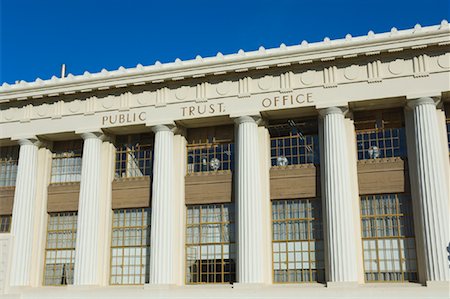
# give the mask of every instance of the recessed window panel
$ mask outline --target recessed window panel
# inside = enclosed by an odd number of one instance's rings
[[[325,282],[324,263],[324,255],[322,227],[321,206],[320,199],[299,199],[297,200],[282,200],[272,201],[272,222],[273,238],[272,243],[273,265],[273,281],[277,283]]]
[[[120,209],[114,210],[112,228],[111,251],[111,264],[110,283],[113,285],[130,285],[135,284],[142,285],[149,282],[150,250],[150,236],[151,210],[148,208],[139,208],[135,209]]]
[[[236,250],[235,237],[234,208],[234,204],[213,204],[209,205],[202,205],[188,206],[187,211],[186,242],[186,284],[213,283],[231,283],[236,281]]]
[[[417,281],[417,265],[411,199],[409,195],[401,194],[381,194],[379,195],[369,195],[361,196],[361,210],[362,232],[363,252],[365,275],[366,282],[387,281],[392,282],[413,281]]]
[[[11,146],[7,147],[0,147],[0,187],[11,186],[15,186],[18,166],[19,150],[19,146]]]
[[[82,151],[83,145],[82,140],[72,140],[74,141],[55,142],[53,150],[52,159],[51,182],[54,183],[77,182],[81,180],[82,156]]]
[[[76,234],[77,224],[77,212],[64,212],[60,213],[53,213],[49,214],[48,219],[45,263],[44,276],[44,285],[64,285],[73,284],[73,280],[75,257]]]
[[[151,176],[153,169],[153,139],[151,135],[147,134],[132,134],[134,135],[117,136],[116,148],[115,178]]]
[[[0,215],[0,233],[9,233],[11,228],[11,224],[12,216],[10,215]]]

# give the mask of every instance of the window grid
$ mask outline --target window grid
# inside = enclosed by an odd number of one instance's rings
[[[234,215],[234,204],[213,204],[211,205],[199,205],[187,207],[186,259],[186,284],[228,283],[232,283],[236,281],[236,255]]]
[[[83,145],[81,140],[70,141],[60,142],[55,145],[55,151],[52,156],[52,164],[51,179],[51,183],[77,182],[81,180],[82,156],[82,151]]]
[[[116,152],[116,167],[115,176],[116,178],[125,177],[136,177],[149,176],[152,174],[153,154],[153,144],[141,144],[137,143],[132,145],[128,144],[119,146]]]
[[[402,157],[406,156],[405,147],[405,133],[404,128],[389,128],[385,129],[378,129],[359,131],[357,133],[357,142],[358,160],[377,158]],[[378,149],[378,156],[373,151]]]
[[[0,233],[9,233],[11,228],[11,224],[12,216],[10,215],[0,215]]]
[[[203,143],[195,143],[187,145],[187,155],[188,163],[187,168],[188,173],[232,170],[233,168],[234,143],[229,140],[217,140],[214,138],[212,142],[207,141]]]
[[[303,135],[290,133],[288,136],[276,137],[271,137],[271,166],[281,166],[303,164],[319,164],[319,144],[317,135]]]
[[[272,202],[273,240],[273,283],[325,282],[324,259],[324,251],[322,227],[321,206],[320,199],[301,199],[297,200],[278,200]]]
[[[7,147],[1,147],[0,150],[0,187],[11,186],[15,186],[18,165],[19,151],[19,146],[9,146]]]
[[[365,280],[368,282],[394,282],[417,281],[417,267],[414,232],[412,213],[412,206],[410,197],[406,195],[392,194],[385,194],[381,195],[371,195],[361,196],[361,212],[363,253],[365,274]]]
[[[448,143],[449,155],[450,153],[450,115],[448,118],[447,116],[446,123],[447,131]]]
[[[75,256],[76,235],[77,221],[77,212],[64,212],[60,213],[53,213],[49,214],[47,232],[45,263],[44,274],[44,285],[64,285],[73,284],[73,279]]]
[[[114,210],[112,229],[111,252],[111,267],[110,284],[115,285],[142,285],[149,282],[150,252],[150,234],[151,212],[150,208],[139,208],[135,209],[124,209]]]

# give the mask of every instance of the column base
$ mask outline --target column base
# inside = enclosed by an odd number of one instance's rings
[[[436,288],[445,288],[450,289],[450,282],[448,281],[426,281],[426,285],[427,287]]]
[[[263,283],[233,283],[232,288],[237,289],[248,289],[263,288],[267,286],[267,284]]]
[[[176,284],[144,284],[144,289],[149,290],[163,290],[174,289],[178,287]]]
[[[327,288],[354,288],[359,287],[359,283],[355,281],[356,282],[327,282],[326,285]]]

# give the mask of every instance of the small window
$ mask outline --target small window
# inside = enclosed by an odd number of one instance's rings
[[[0,233],[9,233],[11,228],[11,224],[12,216],[10,215],[0,215]]]
[[[358,160],[397,157],[406,157],[406,142],[404,122],[404,114],[402,109],[392,109],[388,110],[383,110],[356,112],[354,114],[354,120],[357,138],[357,148]]]
[[[81,180],[82,154],[83,144],[82,140],[73,140],[71,141],[55,142],[53,150],[52,163],[51,182],[54,183],[75,182],[79,182]]]
[[[149,134],[132,134],[134,135],[117,136],[116,143],[116,153],[115,178],[134,177],[151,176],[153,169],[153,137]]]
[[[268,127],[271,141],[271,166],[283,166],[301,164],[319,164],[320,159],[318,129],[318,123],[316,118],[312,119],[300,120],[291,120],[275,122],[271,123]]]
[[[8,147],[0,147],[0,187],[15,186],[18,166],[19,150],[19,146],[10,146]]]

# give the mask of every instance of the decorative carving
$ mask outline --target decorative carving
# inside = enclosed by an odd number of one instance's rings
[[[216,90],[219,95],[225,95],[229,93],[231,88],[232,83],[229,81],[223,81],[217,85]]]
[[[317,79],[317,75],[316,71],[312,70],[309,70],[301,74],[301,80],[304,85],[311,85],[315,83]]]
[[[378,61],[369,62],[367,65],[368,82],[371,83],[377,82],[381,82],[382,81],[381,74],[381,61],[377,60]]]
[[[61,101],[58,101],[53,104],[54,108],[54,112],[52,118],[53,119],[57,119],[61,118],[63,113],[64,101],[60,100]]]
[[[130,108],[130,104],[131,92],[126,92],[120,95],[120,106],[119,111],[128,111]]]
[[[357,65],[352,65],[345,68],[344,73],[345,78],[346,78],[349,80],[353,80],[357,79],[360,75],[361,71],[360,67]]]
[[[78,112],[81,108],[81,101],[77,100],[73,101],[68,104],[68,108],[70,112],[74,113]],[[92,111],[94,110],[93,108]],[[92,113],[93,115],[93,112]]]
[[[390,62],[388,68],[390,72],[394,75],[399,75],[403,72],[404,68],[404,60],[402,59],[397,59],[394,61]]]
[[[271,76],[267,76],[267,75],[259,79],[258,84],[259,88],[262,90],[269,90],[272,86],[272,82],[273,78]]]
[[[45,104],[41,105],[37,107],[36,108],[36,113],[41,117],[45,116],[48,112],[49,107],[48,104]]]
[[[413,65],[414,73],[414,77],[425,77],[429,75],[428,70],[429,69],[428,64],[428,56],[426,55],[420,55],[418,56],[413,58]]]
[[[238,97],[249,97],[250,95],[250,90],[249,86],[251,78],[247,77],[244,77],[239,79],[238,93]]]
[[[323,73],[324,83],[324,87],[326,88],[337,87],[336,78],[337,67],[335,66],[330,66],[332,67],[324,68]]]
[[[8,120],[12,120],[15,116],[16,118],[17,112],[17,108],[11,108],[9,109],[4,112],[3,113],[4,119]]]
[[[196,90],[196,102],[206,102],[207,100],[207,82],[203,82],[198,84],[197,83]]]
[[[87,115],[91,115],[95,114],[95,105],[96,97],[90,97],[86,99],[86,109],[84,114]],[[73,112],[73,109],[76,109],[77,104],[74,103],[77,101],[73,101],[69,106],[69,110],[74,113],[78,111],[77,109],[75,112]],[[71,106],[74,105],[73,107]]]
[[[102,107],[106,108],[104,109],[109,109],[113,106],[114,102],[113,101],[110,97],[105,97],[107,98],[102,99]]]
[[[166,106],[167,96],[168,88],[166,87],[165,87],[158,89],[156,92],[156,107],[161,107]]]
[[[182,86],[178,88],[175,93],[175,97],[179,100],[183,100],[186,99],[187,95],[188,95],[189,87],[187,86]]]
[[[33,106],[30,104],[29,104],[25,106],[20,110],[23,110],[23,116],[20,122],[29,122],[30,120],[31,119]]]
[[[292,72],[285,72],[287,73],[280,74],[280,92],[284,93],[293,91],[292,90],[291,83],[292,76]]]
[[[450,53],[446,53],[445,55],[441,55],[438,59],[437,62],[440,67],[446,69],[446,68],[450,68]]]

